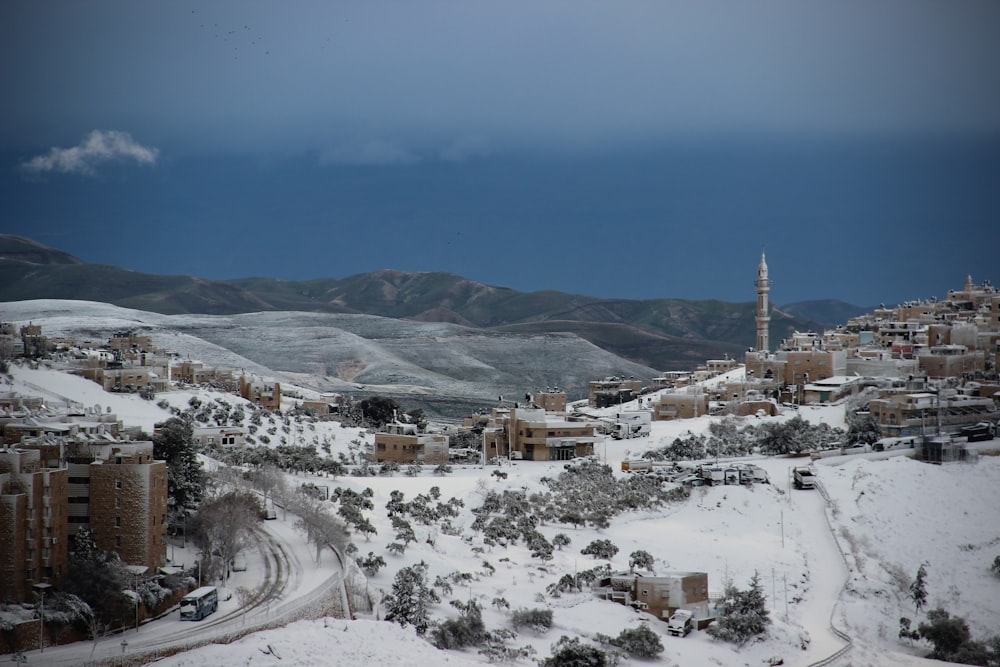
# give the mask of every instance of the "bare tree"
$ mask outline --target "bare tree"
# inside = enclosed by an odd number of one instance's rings
[[[316,546],[316,563],[320,564],[323,547],[330,546],[339,549],[344,549],[348,541],[348,534],[345,524],[338,518],[326,510],[328,503],[306,493],[295,493],[292,499],[290,509],[300,517],[296,522],[296,527],[304,532],[308,541]]]
[[[243,489],[228,492],[203,502],[193,520],[193,540],[205,556],[209,556],[209,571],[214,572],[216,563],[220,567],[222,576],[227,580],[229,573],[229,564],[238,553],[251,544],[253,531],[261,517],[263,510],[260,500],[254,492]]]

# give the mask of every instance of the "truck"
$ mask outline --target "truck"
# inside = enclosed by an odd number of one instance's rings
[[[651,413],[644,410],[638,411],[625,411],[618,413],[616,421],[611,426],[611,434],[613,439],[628,439],[647,436],[651,434]]]
[[[667,624],[668,633],[674,636],[685,636],[691,632],[694,628],[693,612],[683,609],[677,609],[669,618]]]
[[[794,484],[796,489],[810,489],[815,488],[815,477],[811,468],[807,466],[798,466],[793,469],[793,476]]]
[[[627,459],[621,461],[621,470],[628,472],[638,472],[636,471],[647,472],[652,471],[653,467],[652,461],[648,459]]]

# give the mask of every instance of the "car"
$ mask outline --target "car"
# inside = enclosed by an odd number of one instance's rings
[[[247,562],[245,557],[241,556],[238,556],[233,559],[232,564],[232,570],[236,572],[247,571]]]
[[[994,438],[995,434],[995,428],[992,423],[983,421],[976,424],[963,427],[960,431],[960,435],[966,437],[970,442],[990,440]]]
[[[274,508],[267,508],[264,512],[264,520],[274,520],[278,517]]]

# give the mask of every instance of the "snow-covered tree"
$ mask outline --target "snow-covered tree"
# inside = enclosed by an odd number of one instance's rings
[[[926,586],[927,568],[927,564],[923,563],[919,567],[914,580],[911,584],[909,590],[911,599],[913,600],[917,613],[926,605],[928,595]]]
[[[619,550],[609,539],[601,539],[593,541],[581,550],[581,553],[585,555],[592,555],[596,558],[607,559],[613,558]]]
[[[713,638],[741,645],[753,637],[765,633],[771,621],[767,610],[765,597],[759,579],[759,575],[756,571],[751,578],[749,589],[740,590],[730,583],[726,588],[722,611],[717,621],[710,626],[707,631]]]
[[[386,612],[385,620],[399,623],[403,627],[413,625],[417,633],[423,635],[428,629],[430,622],[430,605],[438,600],[437,594],[427,584],[427,565],[422,561],[415,565],[403,568],[396,574],[390,594],[385,598]]]
[[[636,568],[640,568],[649,571],[653,571],[655,559],[650,553],[644,550],[638,550],[631,553],[629,559],[629,564],[630,572]]]

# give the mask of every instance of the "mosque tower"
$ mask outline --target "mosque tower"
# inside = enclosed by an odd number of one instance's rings
[[[756,334],[756,351],[761,352],[769,352],[769,326],[770,322],[768,296],[771,285],[768,275],[768,269],[766,263],[763,250],[757,272],[757,277],[755,284],[757,295]]]

